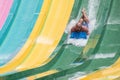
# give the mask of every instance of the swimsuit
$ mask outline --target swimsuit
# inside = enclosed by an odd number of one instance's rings
[[[76,32],[71,32],[70,38],[81,39],[81,38],[86,39],[87,39],[87,33],[84,31],[78,32],[74,31]],[[88,23],[87,22],[83,22],[82,25],[88,27]]]

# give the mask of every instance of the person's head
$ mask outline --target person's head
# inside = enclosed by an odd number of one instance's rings
[[[82,17],[78,22],[79,23],[83,24],[81,23],[84,21]]]
[[[82,26],[82,25],[79,21],[76,25],[76,28],[81,28]]]

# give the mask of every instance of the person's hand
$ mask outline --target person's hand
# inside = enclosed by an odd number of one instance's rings
[[[83,8],[82,11],[82,13],[85,13],[85,8]]]

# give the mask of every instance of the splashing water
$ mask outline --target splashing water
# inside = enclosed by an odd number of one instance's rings
[[[92,31],[97,27],[95,26],[97,13],[99,6],[100,0],[89,0],[88,9],[88,16],[90,21],[89,26],[89,32],[92,33]],[[76,19],[78,18],[71,20],[66,29],[65,32],[68,33],[67,44],[72,44],[76,46],[85,46],[87,43],[89,36],[88,34],[87,39],[72,39],[68,38],[70,37],[70,32],[71,28],[77,23],[78,20]],[[79,10],[79,12],[80,12],[80,11]],[[78,16],[79,16],[79,15],[78,14]]]
[[[96,25],[95,27],[96,22],[96,18],[99,6],[100,2],[100,0],[89,0],[89,6],[88,4],[89,9],[88,7],[89,12],[88,10],[88,16],[90,20],[89,28],[90,34],[95,28],[96,30]]]
[[[67,80],[80,80],[79,76],[85,77],[83,75],[87,74],[83,72],[78,72],[76,73],[75,73],[73,77],[72,77]]]

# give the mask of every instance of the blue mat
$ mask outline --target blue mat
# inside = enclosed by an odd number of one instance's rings
[[[83,39],[87,39],[87,35],[86,32],[73,32],[70,34],[70,38],[81,39],[82,38]]]

